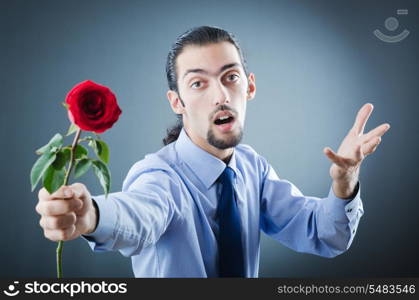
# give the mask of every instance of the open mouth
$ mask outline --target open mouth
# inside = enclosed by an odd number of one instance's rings
[[[221,132],[226,133],[232,131],[234,127],[235,122],[235,118],[233,114],[229,111],[220,111],[215,117],[215,118],[213,122],[216,126]]]
[[[234,119],[234,117],[226,115],[224,116],[222,116],[218,118],[214,121],[214,124],[219,125],[226,124],[232,122]]]

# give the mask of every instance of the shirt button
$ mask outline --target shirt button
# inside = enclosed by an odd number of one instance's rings
[[[354,228],[352,232],[355,233],[356,230]]]

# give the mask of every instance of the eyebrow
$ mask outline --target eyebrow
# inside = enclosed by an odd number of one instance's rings
[[[209,74],[209,72],[203,69],[197,68],[195,69],[188,69],[183,76],[183,80],[189,73],[194,73]],[[225,65],[220,68],[217,74],[219,74],[226,70],[227,69],[241,65],[237,63],[230,63]]]

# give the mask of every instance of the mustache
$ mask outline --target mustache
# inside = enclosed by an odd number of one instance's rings
[[[223,105],[225,104],[218,106],[215,110],[210,116],[209,120],[211,121],[217,112],[218,113],[220,111],[229,111],[233,113],[233,115],[237,115],[237,110],[236,110],[233,108],[227,105]]]

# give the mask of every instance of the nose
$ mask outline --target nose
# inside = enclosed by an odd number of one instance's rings
[[[215,106],[226,104],[227,104],[230,102],[226,88],[220,83],[216,83],[214,89],[214,102]]]

